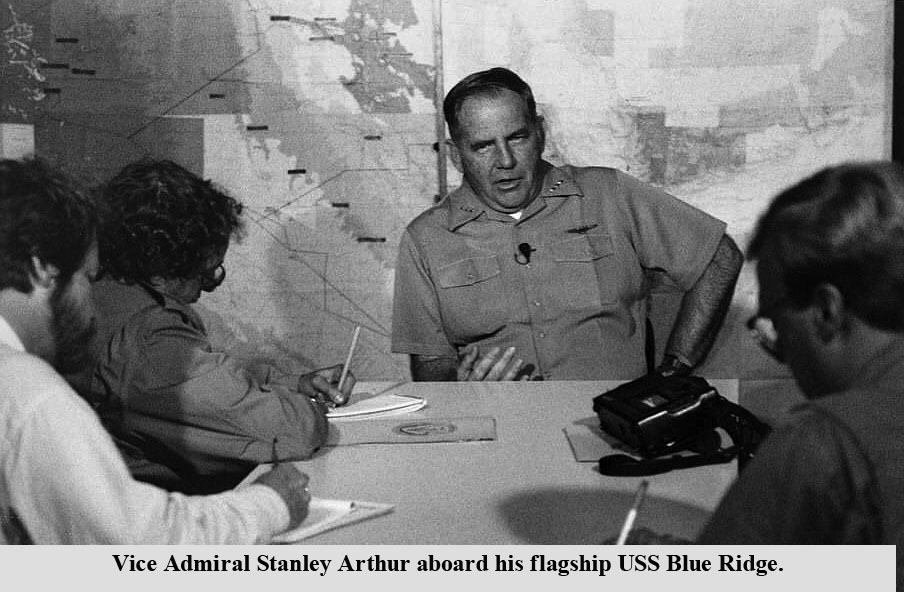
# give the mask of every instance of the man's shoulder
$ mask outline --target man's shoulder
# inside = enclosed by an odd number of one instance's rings
[[[45,397],[57,392],[62,393],[72,390],[66,382],[47,361],[27,352],[15,350],[0,343],[0,398],[2,402],[0,406],[8,411],[10,405],[18,406],[25,405],[30,406],[35,404]]]
[[[580,189],[585,198],[599,199],[606,203],[619,204],[625,204],[633,202],[638,196],[647,196],[649,192],[662,193],[648,183],[621,170],[610,166],[578,166],[566,164],[555,167],[552,174],[571,179]]]
[[[103,317],[130,316],[136,312],[153,304],[154,300],[143,287],[137,284],[129,284],[110,278],[105,278],[96,282],[92,287],[92,294],[97,312]]]
[[[829,457],[856,444],[856,430],[852,430],[846,417],[818,400],[812,400],[800,404],[792,409],[787,419],[775,428],[770,438],[783,441],[788,453],[797,454],[804,451],[811,455]]]
[[[819,398],[804,404],[801,407],[810,409],[810,414],[817,414],[840,426],[865,444],[875,441],[881,441],[890,437],[897,438],[904,436],[904,429],[898,419],[904,412],[904,388],[881,388],[855,387],[841,393]]]
[[[414,235],[418,235],[425,232],[430,232],[439,229],[448,228],[451,210],[456,199],[457,189],[446,196],[440,201],[422,212],[409,222],[406,228],[408,232]]]
[[[625,177],[633,179],[630,175],[616,168],[602,165],[580,166],[568,164],[563,164],[554,167],[553,172],[558,171],[570,177],[578,182],[585,180],[601,182],[602,181],[616,183],[620,178]]]
[[[127,324],[131,326],[146,325],[165,325],[175,323],[197,324],[196,313],[191,307],[163,294],[155,292],[138,284],[128,284],[113,280],[103,280],[96,283],[94,287],[95,306],[100,316],[100,323],[111,325],[112,330]]]
[[[0,344],[0,374],[7,373],[16,373],[24,371],[29,371],[38,377],[51,376],[56,374],[51,365],[47,362],[39,357],[27,352],[14,349],[4,344]],[[32,374],[26,373],[22,375],[22,379],[28,379]]]

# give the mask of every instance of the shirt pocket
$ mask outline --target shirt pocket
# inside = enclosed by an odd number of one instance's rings
[[[443,328],[450,341],[456,344],[470,343],[489,333],[496,332],[506,325],[511,315],[511,299],[505,297],[499,261],[495,255],[466,258],[437,268],[436,281],[439,288],[437,292],[443,321]]]
[[[562,294],[563,305],[576,308],[595,308],[615,302],[619,283],[619,271],[610,234],[583,234],[552,243],[549,246],[556,270],[557,282],[566,287],[566,292]]]
[[[495,255],[477,257],[460,260],[440,267],[437,272],[437,283],[442,289],[472,286],[483,282],[500,274],[500,268]]]

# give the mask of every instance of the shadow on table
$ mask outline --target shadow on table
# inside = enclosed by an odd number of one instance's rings
[[[634,497],[634,491],[619,492],[581,489],[548,488],[526,492],[510,497],[501,504],[500,510],[509,529],[523,542],[529,544],[599,544],[618,535]],[[648,494],[635,524],[636,528],[645,527],[663,534],[668,534],[687,539],[694,539],[710,515],[708,511],[685,503],[649,495]]]

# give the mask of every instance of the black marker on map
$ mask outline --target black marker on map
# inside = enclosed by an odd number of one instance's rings
[[[270,17],[270,21],[290,21],[291,16],[283,15],[271,15]]]
[[[359,237],[355,240],[360,243],[385,243],[387,238],[382,237]]]
[[[331,202],[331,206],[337,208],[349,208],[350,204],[347,202]]]
[[[222,99],[226,98],[226,97],[225,93],[210,93],[209,96],[210,99]]]
[[[51,94],[57,94],[55,95],[61,94],[61,90],[62,89],[53,87],[54,88],[44,88],[43,90],[44,94],[50,95]]]
[[[265,131],[269,129],[270,128],[266,125],[250,125],[246,126],[246,131]]]
[[[306,169],[302,168],[299,168],[295,169],[290,169],[286,172],[290,175],[302,174],[306,174]]]
[[[382,140],[382,136],[381,135],[373,134],[368,134],[370,135],[365,135],[364,138],[366,140]]]
[[[83,75],[88,75],[92,76],[96,74],[96,70],[92,69],[72,68],[71,71],[72,74]]]
[[[309,37],[309,41],[334,41],[335,37],[331,35],[325,35],[323,36],[315,36]]]
[[[79,42],[78,38],[68,37],[59,37],[54,39],[56,43],[60,43],[75,44]]]

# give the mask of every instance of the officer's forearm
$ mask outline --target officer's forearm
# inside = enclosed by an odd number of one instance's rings
[[[452,356],[434,356],[410,355],[410,368],[413,381],[457,381],[457,369],[458,361],[456,357]]]
[[[729,308],[737,279],[743,262],[743,256],[731,237],[724,235],[711,261],[695,285],[684,296],[665,350],[665,356],[673,356],[692,367],[698,365],[705,357],[712,345]]]

